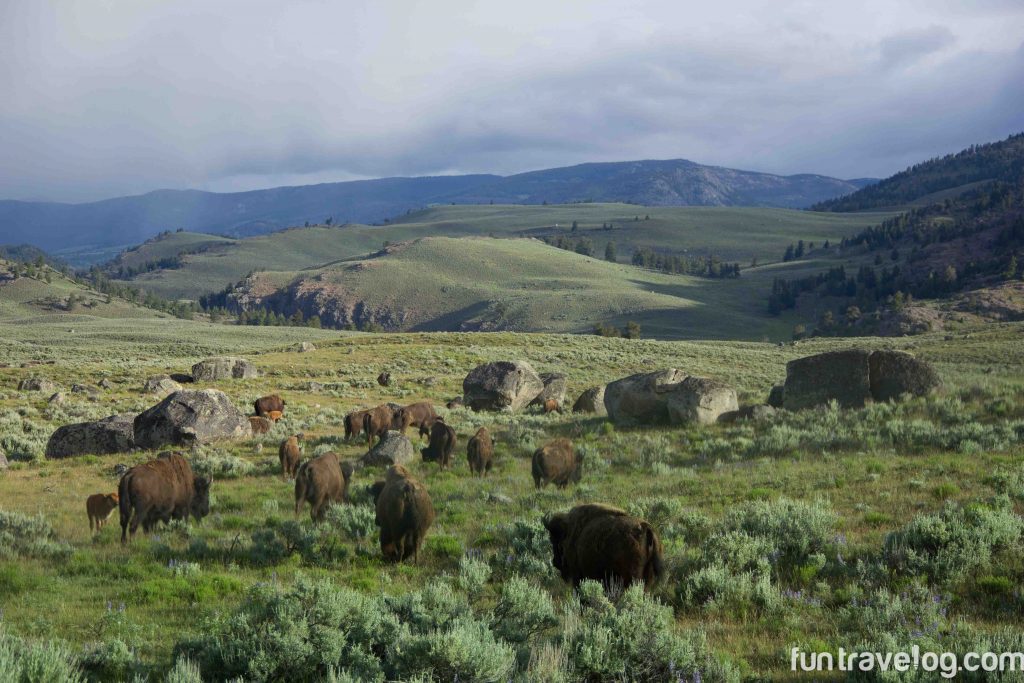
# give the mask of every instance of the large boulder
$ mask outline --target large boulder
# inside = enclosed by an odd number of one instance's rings
[[[516,412],[530,404],[544,389],[544,384],[541,378],[526,361],[497,361],[478,366],[467,375],[463,382],[464,402],[475,411],[488,410],[504,410]]]
[[[724,413],[739,410],[738,402],[735,390],[722,382],[712,379],[690,376],[678,384],[675,389],[668,394],[667,407],[670,422],[674,424],[714,424]]]
[[[146,393],[162,395],[182,390],[182,386],[167,375],[157,375],[146,379],[142,390]]]
[[[604,391],[604,404],[608,415],[615,424],[625,426],[632,426],[644,424],[664,424],[669,422],[668,402],[669,396],[687,376],[685,372],[672,368],[652,372],[637,374],[609,383]]]
[[[581,394],[572,407],[573,413],[591,413],[601,416],[607,416],[607,411],[604,400],[606,386],[602,385],[587,389]]]
[[[239,439],[251,437],[252,430],[248,418],[237,409],[223,392],[212,389],[200,390],[183,390],[170,394],[159,403],[140,414],[134,419],[134,436],[136,445],[143,448],[154,448],[166,445],[187,445],[202,444],[221,439]]]
[[[869,360],[871,393],[875,401],[888,401],[905,394],[920,396],[926,395],[942,384],[932,365],[918,359],[906,352],[886,350],[879,350],[872,353]]]
[[[17,388],[22,391],[37,391],[51,394],[57,392],[58,386],[53,382],[44,378],[29,378],[21,381]]]
[[[410,439],[397,431],[389,430],[371,450],[362,457],[362,464],[370,466],[389,466],[397,464],[407,464],[415,458],[415,449]]]
[[[249,361],[245,359],[232,357],[219,357],[201,361],[192,366],[191,373],[194,381],[211,381],[227,379],[245,379],[256,378],[258,374],[257,368]]]
[[[312,352],[317,350],[316,346],[310,342],[306,341],[300,342],[297,348],[298,352],[303,353]]]
[[[93,422],[78,423],[65,425],[59,428],[51,435],[45,450],[45,457],[49,459],[57,459],[87,454],[106,454],[128,452],[134,445],[133,415],[127,415],[115,415]]]
[[[548,400],[555,400],[560,407],[564,403],[567,390],[567,379],[565,375],[557,373],[541,373],[539,376],[543,383],[543,388],[540,394],[532,400],[531,405],[542,405]]]
[[[787,365],[787,376],[785,384],[783,406],[788,410],[798,410],[826,404],[834,399],[842,408],[862,408],[871,397],[869,351],[862,349],[850,349],[823,353],[790,361]]]

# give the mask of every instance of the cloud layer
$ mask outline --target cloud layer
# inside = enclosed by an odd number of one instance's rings
[[[227,190],[369,177],[467,172],[509,173],[587,161],[685,157],[704,163],[784,173],[813,172],[845,177],[884,176],[924,158],[1024,130],[1024,5],[1013,0],[832,3],[796,0],[693,3],[676,1],[597,3],[582,0],[498,2],[361,2],[229,0],[113,1],[106,2],[10,0],[0,8],[0,197],[79,201],[167,187]]]

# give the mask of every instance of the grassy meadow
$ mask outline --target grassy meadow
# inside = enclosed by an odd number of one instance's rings
[[[354,334],[295,328],[243,328],[152,317],[130,318],[101,301],[80,312],[54,312],[39,304],[43,284],[23,278],[0,288],[0,448],[11,462],[0,477],[0,650],[46,642],[44,659],[77,665],[90,680],[196,681],[205,680],[696,680],[811,680],[789,671],[789,647],[833,651],[839,648],[1022,649],[1024,558],[1021,539],[1024,493],[1024,324],[999,324],[904,339],[811,340],[783,346],[760,342],[631,340],[555,334]],[[459,393],[465,373],[483,361],[516,358],[569,377],[569,402],[589,386],[652,368],[674,367],[734,384],[743,403],[761,403],[792,358],[850,345],[906,349],[935,364],[946,385],[937,396],[851,410],[824,409],[729,425],[625,430],[586,415],[478,414],[462,409],[446,411],[460,441],[452,471],[415,461],[411,470],[426,484],[438,512],[418,564],[383,564],[364,487],[383,473],[364,468],[353,477],[353,505],[337,508],[320,528],[293,514],[293,484],[280,478],[276,454],[280,439],[304,431],[306,456],[334,449],[342,458],[358,458],[366,445],[343,442],[342,416],[353,408],[425,399],[440,406]],[[205,356],[244,354],[261,368],[261,378],[214,383],[244,411],[260,395],[277,391],[288,401],[288,413],[269,435],[203,447],[190,455],[195,470],[214,475],[212,514],[199,524],[166,526],[122,548],[115,514],[97,536],[90,535],[83,502],[90,493],[116,491],[115,465],[143,462],[155,451],[44,461],[41,452],[59,425],[144,409],[160,398],[140,393],[146,376],[186,369]],[[590,585],[576,597],[554,572],[541,516],[588,500],[620,505],[651,520],[664,541],[668,577],[647,599],[632,591],[609,603]],[[529,454],[554,436],[569,436],[588,459],[582,482],[563,491],[533,489]],[[496,468],[486,480],[469,476],[464,443],[483,424],[496,436]],[[16,390],[20,379],[44,376],[63,387],[64,403],[50,404],[44,394]],[[383,389],[373,380],[382,369],[392,372],[393,385]],[[72,384],[94,387],[106,377],[114,387],[74,393]],[[300,341],[313,341],[316,352],[297,353]]]

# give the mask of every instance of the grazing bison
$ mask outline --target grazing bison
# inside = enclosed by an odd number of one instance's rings
[[[576,587],[585,579],[599,580],[607,587],[624,587],[634,583],[643,583],[646,589],[652,588],[664,575],[663,552],[660,540],[653,529],[646,521],[636,518],[617,508],[598,504],[586,504],[575,507],[568,512],[555,514],[543,520],[552,544],[552,563],[564,580]]]
[[[437,461],[441,469],[447,468],[451,462],[451,458],[456,446],[457,439],[455,430],[438,418],[430,429],[430,439],[427,447],[421,449],[422,459],[426,462]]]
[[[391,382],[391,376],[389,372],[382,372],[377,378],[378,384],[383,387],[388,387]]]
[[[344,419],[345,439],[349,440],[360,435],[363,430],[363,422],[365,415],[370,411],[364,410],[356,410],[345,415]]]
[[[253,434],[264,434],[269,432],[272,426],[272,422],[268,417],[260,416],[250,416],[249,419]]]
[[[366,412],[363,418],[363,429],[366,433],[368,446],[372,447],[374,437],[380,440],[383,436],[392,426],[394,419],[394,409],[390,406],[386,404],[376,407]]]
[[[581,467],[584,455],[575,453],[572,442],[565,438],[557,438],[534,452],[532,460],[532,474],[536,488],[541,488],[552,482],[560,488],[564,488],[571,482],[579,482],[581,477]]]
[[[558,401],[554,399],[546,399],[543,404],[543,412],[546,414],[554,412],[561,414],[562,413],[562,409]]]
[[[114,509],[118,507],[119,498],[117,493],[103,494],[98,493],[89,496],[86,501],[87,513],[89,519],[90,531],[94,531],[98,532],[105,523]]]
[[[180,453],[163,453],[156,459],[130,468],[121,478],[118,489],[122,544],[129,541],[128,528],[133,538],[141,522],[144,532],[149,532],[157,522],[168,523],[171,519],[186,520],[192,515],[199,521],[209,513],[209,495],[212,483],[209,478],[195,477],[187,460]]]
[[[277,394],[273,394],[257,399],[254,403],[254,414],[258,416],[268,416],[273,412],[278,412],[283,414],[285,409],[286,403]]]
[[[328,507],[332,504],[347,501],[347,489],[354,469],[350,463],[340,463],[336,453],[327,452],[300,465],[295,476],[295,514],[299,515],[303,502],[309,502],[311,518],[315,523],[323,520]]]
[[[472,473],[477,474],[483,477],[487,475],[491,469],[492,465],[494,448],[492,439],[486,427],[481,427],[469,441],[467,448],[467,457],[470,469]]]
[[[400,408],[394,413],[393,428],[405,433],[409,426],[414,426],[419,428],[422,437],[425,428],[429,434],[429,429],[438,418],[435,408],[429,402],[421,401]]]
[[[279,458],[282,470],[282,476],[286,478],[290,476],[295,477],[300,464],[301,456],[300,442],[304,439],[304,434],[300,433],[289,437],[282,442],[279,447]]]
[[[400,562],[412,556],[418,565],[418,551],[435,515],[430,497],[423,484],[412,478],[407,470],[401,465],[394,465],[389,470],[376,498],[376,523],[380,528],[380,543],[382,555],[389,561]]]

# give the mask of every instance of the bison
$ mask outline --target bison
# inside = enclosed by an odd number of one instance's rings
[[[419,428],[422,437],[425,428],[429,434],[429,429],[438,418],[435,408],[427,400],[401,407],[394,413],[393,428],[405,433],[408,427],[414,426]]]
[[[254,414],[257,416],[270,416],[271,412],[278,412],[283,415],[285,409],[286,403],[278,394],[273,394],[257,399],[254,403]]]
[[[90,531],[94,531],[98,532],[105,523],[114,509],[118,507],[119,498],[117,493],[103,494],[98,493],[89,496],[86,501],[87,513],[89,519]]]
[[[544,519],[543,523],[548,530],[552,547],[552,563],[564,580],[576,587],[585,579],[599,580],[608,588],[628,586],[633,583],[643,583],[646,589],[651,589],[664,576],[663,551],[659,537],[648,522],[632,516],[620,509],[600,504],[583,504],[565,513],[554,514]]]
[[[354,469],[350,462],[340,463],[337,454],[333,452],[327,452],[300,465],[295,476],[295,515],[299,515],[303,502],[309,502],[312,522],[319,522],[324,519],[328,507],[332,504],[348,501],[347,490]]]
[[[544,414],[546,414],[554,412],[560,414],[562,413],[562,409],[558,401],[554,399],[546,399],[543,403],[543,410]]]
[[[349,440],[354,437],[358,437],[363,432],[363,424],[364,416],[370,411],[364,410],[356,410],[345,415],[344,419],[345,439]]]
[[[300,433],[289,437],[282,442],[279,447],[279,458],[282,470],[282,476],[286,478],[296,476],[301,457],[300,443],[304,438],[304,434]]]
[[[388,471],[376,501],[376,523],[380,528],[380,543],[382,555],[389,561],[400,562],[412,556],[418,565],[418,551],[435,515],[430,497],[423,484],[412,478],[407,470],[400,465],[393,465]]]
[[[253,435],[264,434],[269,432],[273,423],[270,418],[262,416],[249,416],[249,420]]]
[[[187,521],[193,515],[198,521],[209,514],[209,495],[212,483],[208,477],[195,477],[187,460],[180,453],[163,453],[156,459],[130,468],[121,478],[118,489],[122,543],[127,543],[129,523],[132,538],[141,522],[144,532],[149,532],[157,522],[167,523],[172,519]]]
[[[433,424],[430,430],[430,439],[427,447],[421,449],[422,459],[426,462],[437,461],[441,469],[447,468],[450,464],[452,455],[456,446],[457,439],[455,430],[442,420],[438,419]]]
[[[363,429],[366,433],[368,446],[372,447],[374,437],[380,440],[389,429],[391,429],[394,419],[394,410],[390,405],[384,404],[367,411],[363,418]]]
[[[383,387],[388,387],[391,382],[391,376],[389,372],[382,372],[377,378],[378,384]]]
[[[550,482],[555,483],[557,487],[564,488],[571,482],[579,482],[581,477],[582,454],[575,453],[572,442],[565,438],[558,438],[548,443],[534,452],[532,459],[532,474],[536,488],[542,488]]]
[[[472,473],[478,474],[482,477],[487,475],[492,467],[494,448],[492,439],[486,427],[481,427],[469,441],[467,448],[467,456],[469,467]]]

